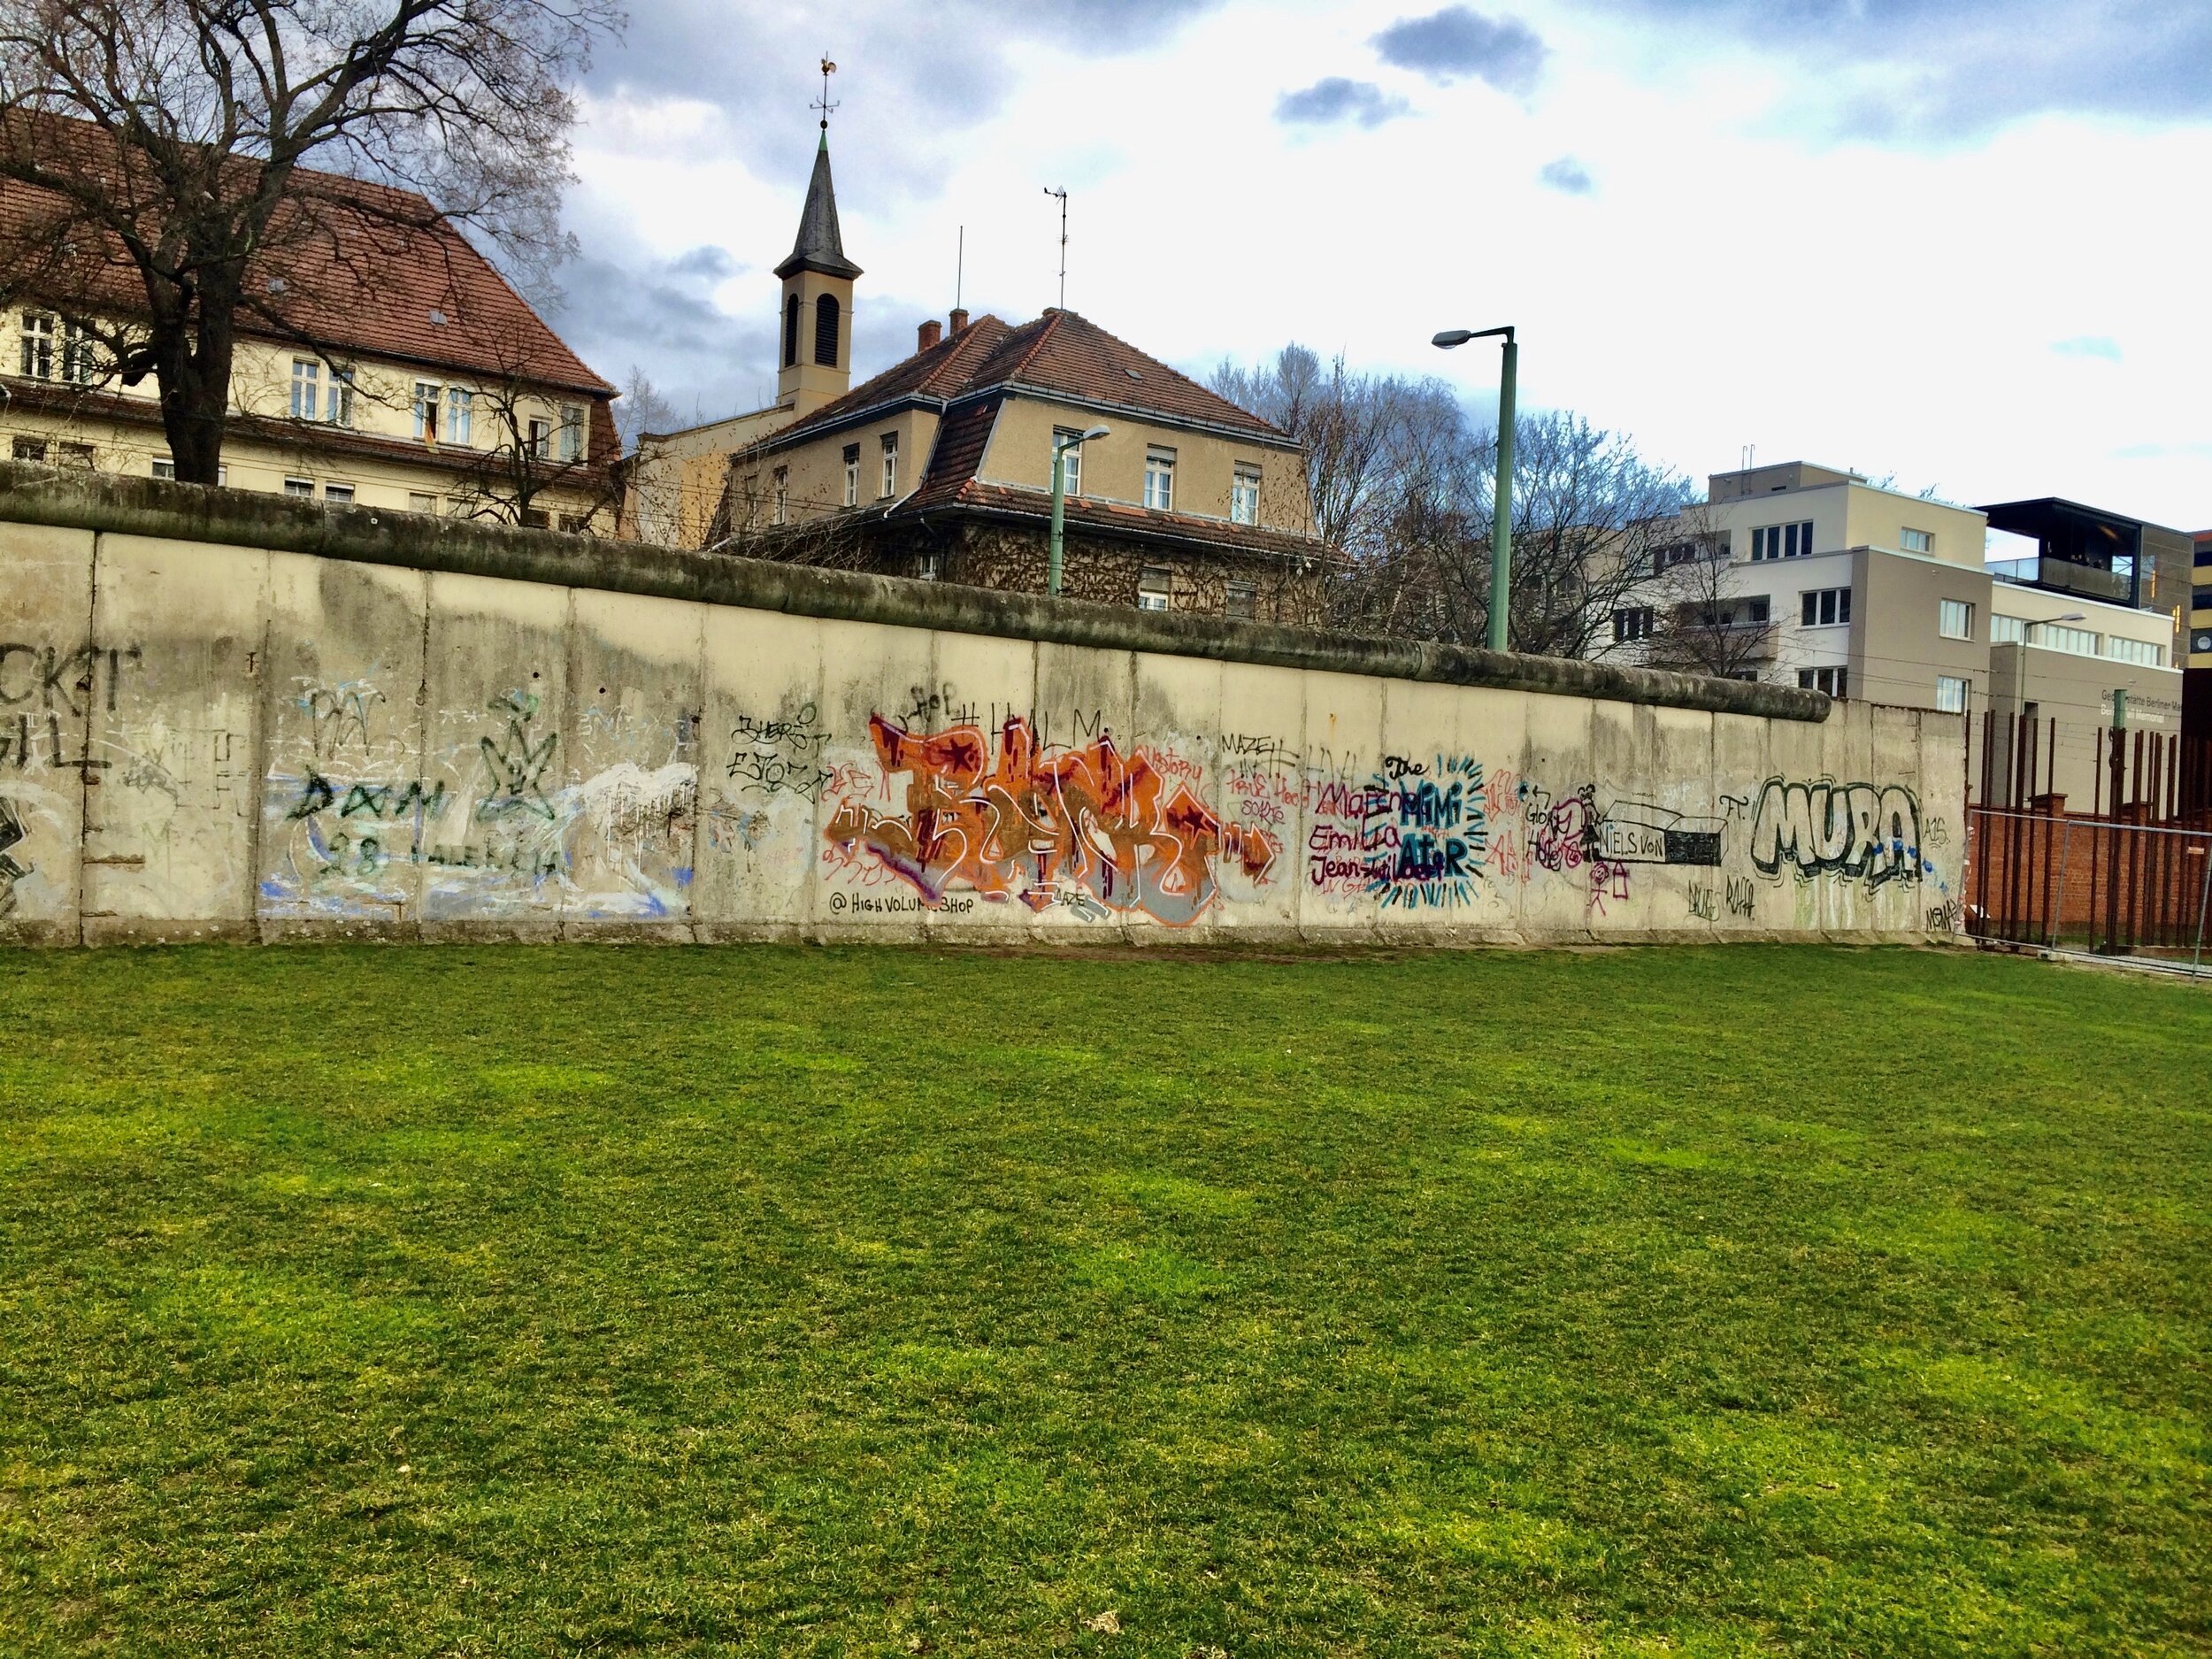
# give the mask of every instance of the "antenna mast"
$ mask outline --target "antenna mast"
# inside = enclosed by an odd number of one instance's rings
[[[837,71],[837,65],[824,53],[819,65],[823,81],[823,88],[820,99],[810,106],[821,111],[820,127],[826,141],[829,122],[829,115],[841,105],[829,100],[830,77]]]
[[[955,310],[961,310],[964,272],[964,224],[959,227],[956,250],[956,288]]]
[[[1047,187],[1043,192],[1049,196],[1056,197],[1060,205],[1061,228],[1060,241],[1059,309],[1065,309],[1066,251],[1068,242],[1068,193],[1065,188]]]

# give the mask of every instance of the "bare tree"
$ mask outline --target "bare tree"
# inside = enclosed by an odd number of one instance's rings
[[[625,457],[636,455],[641,439],[649,434],[663,434],[672,430],[680,421],[674,409],[641,367],[633,365],[623,382],[620,396],[615,409],[617,434]]]
[[[575,104],[566,87],[596,41],[622,27],[613,0],[0,0],[0,180],[19,188],[0,237],[0,289],[43,296],[98,348],[99,373],[133,384],[153,373],[178,479],[209,484],[219,480],[237,334],[244,326],[311,346],[327,344],[327,317],[347,284],[375,280],[374,265],[449,223],[487,237],[526,283],[541,286],[568,247],[557,222]]]
[[[1703,507],[1694,506],[1653,529],[1650,581],[1642,593],[1639,629],[1645,640],[1645,657],[1653,666],[1726,678],[1756,678],[1761,665],[1773,659],[1777,631],[1770,595],[1743,593],[1741,567],[1732,562],[1729,538],[1713,529]]]

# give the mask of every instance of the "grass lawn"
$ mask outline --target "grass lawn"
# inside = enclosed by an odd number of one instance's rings
[[[6,955],[0,979],[0,1654],[769,1655],[2202,1654],[2212,1650],[2212,992],[1963,954],[1739,948],[1322,960],[998,957],[879,949],[226,949]]]

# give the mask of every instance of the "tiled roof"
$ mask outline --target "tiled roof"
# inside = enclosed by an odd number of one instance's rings
[[[902,510],[918,510],[956,499],[963,487],[972,482],[981,463],[1002,401],[995,397],[958,406],[941,423],[926,472],[917,489],[901,504]]]
[[[868,410],[914,397],[947,402],[1003,389],[1024,389],[1118,405],[1176,420],[1191,420],[1241,431],[1279,443],[1289,440],[1279,427],[1240,408],[1070,311],[1048,310],[1041,319],[1016,327],[987,314],[964,329],[912,356],[770,437],[766,444],[776,449]]]
[[[248,299],[273,318],[240,317],[241,334],[280,341],[306,340],[319,346],[611,396],[616,389],[587,367],[478,250],[419,194],[302,168],[297,183],[314,201],[280,209],[261,253],[249,268]],[[67,222],[71,211],[62,198],[32,186],[0,179],[0,232],[12,241]],[[143,288],[120,245],[111,242],[105,264],[88,286],[72,292],[120,314],[143,313]],[[58,122],[39,129],[42,142],[72,142],[88,150],[88,168],[121,166],[97,153],[105,139],[86,122]]]
[[[810,269],[849,279],[863,275],[861,269],[844,257],[826,132],[817,155],[803,210],[801,223],[792,252],[774,273],[781,280],[802,269]]]
[[[1328,557],[1320,541],[1312,535],[1173,512],[1163,512],[1132,504],[1086,496],[1069,496],[1064,503],[1064,517],[1069,526],[1095,533],[1210,545],[1248,552],[1305,558]],[[1045,491],[985,481],[971,476],[919,489],[886,515],[894,521],[922,511],[962,509],[1003,518],[1043,521],[1050,518],[1050,495]]]

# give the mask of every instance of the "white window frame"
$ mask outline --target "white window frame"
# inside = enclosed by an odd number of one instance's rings
[[[1752,532],[1752,562],[1764,562],[1809,557],[1814,552],[1813,521],[1795,521],[1756,527]]]
[[[2025,643],[2028,625],[2024,618],[1993,611],[1990,620],[1990,642],[1993,647],[2006,643]]]
[[[155,479],[173,480],[176,475],[173,457],[160,457],[150,459],[150,476]]]
[[[778,466],[772,473],[772,523],[777,526],[787,523],[788,507],[788,466]]]
[[[1932,553],[1933,533],[1905,526],[1900,532],[1901,550],[1909,553],[1927,555]]]
[[[565,404],[559,410],[558,442],[558,458],[565,463],[578,463],[585,457],[585,414],[580,405]]]
[[[2154,641],[2139,641],[2118,636],[2105,636],[2103,654],[2108,660],[2128,662],[2152,667],[2165,666],[2165,648]]]
[[[1172,569],[1165,566],[1146,566],[1141,569],[1138,586],[1137,608],[1144,611],[1164,612],[1172,609]]]
[[[1962,714],[1966,711],[1970,690],[1970,681],[1965,678],[1939,674],[1936,680],[1936,708],[1938,711]]]
[[[1174,478],[1177,457],[1174,449],[1159,446],[1148,448],[1145,465],[1143,505],[1148,510],[1171,512],[1174,509]]]
[[[25,379],[52,380],[54,369],[54,341],[56,319],[53,313],[26,310],[20,316],[20,373]]]
[[[554,423],[546,417],[534,416],[526,419],[524,425],[524,442],[526,454],[533,460],[547,460],[551,457],[551,442]]]
[[[1068,440],[1079,440],[1080,433],[1071,428],[1055,428],[1052,436],[1054,449],[1061,462],[1064,495],[1071,499],[1082,495],[1082,445],[1080,441],[1069,443]]]
[[[458,447],[473,448],[472,427],[473,404],[472,392],[462,387],[448,386],[445,394],[444,442]]]
[[[1231,522],[1256,526],[1258,523],[1262,476],[1260,466],[1248,463],[1237,463],[1233,470],[1230,507]]]
[[[322,392],[321,365],[319,359],[295,357],[292,362],[290,396],[290,418],[296,420],[312,422],[320,419]]]
[[[1800,626],[1804,627],[1847,626],[1851,621],[1851,588],[1830,588],[1802,590],[1800,596]]]
[[[444,388],[436,382],[417,381],[414,387],[413,409],[413,435],[416,441],[434,445],[440,441]]]
[[[309,478],[286,477],[282,483],[282,494],[288,497],[296,499],[305,498],[311,499],[315,494],[314,481]]]
[[[843,446],[843,506],[849,509],[857,507],[859,499],[860,446],[856,442]]]
[[[351,427],[353,424],[354,375],[352,371],[332,365],[328,378],[326,407],[326,418],[328,424],[342,427]]]
[[[1654,606],[1627,606],[1615,610],[1612,616],[1615,642],[1618,644],[1636,643],[1647,641],[1651,637],[1655,618]]]
[[[82,323],[72,321],[65,323],[63,334],[61,378],[66,383],[81,386],[91,386],[100,378],[95,362],[96,343]]]
[[[880,434],[880,473],[879,499],[889,500],[897,493],[899,452],[898,434],[895,431]]]
[[[2032,626],[2028,643],[2036,647],[2076,656],[2094,657],[2101,655],[2101,640],[2096,632],[2055,623],[2039,623]]]
[[[1974,618],[1975,607],[1972,603],[1946,598],[1939,598],[1937,626],[1939,636],[1946,639],[1970,641],[1974,640]]]
[[[1824,691],[1832,697],[1842,699],[1848,695],[1847,667],[1840,664],[1798,669],[1798,683],[1801,687]]]
[[[323,489],[324,499],[327,503],[352,505],[356,498],[356,487],[349,483],[325,483]]]

